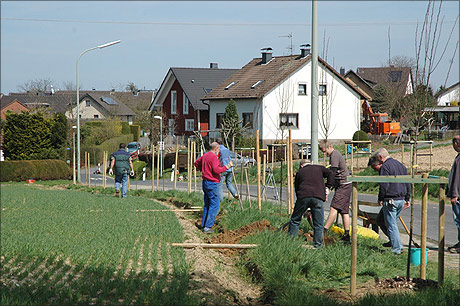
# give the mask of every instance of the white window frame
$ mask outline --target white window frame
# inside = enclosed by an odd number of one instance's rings
[[[185,93],[183,93],[183,114],[189,114],[189,99],[187,97]]]
[[[177,91],[171,91],[171,114],[177,114]]]
[[[175,119],[168,119],[168,132],[170,136],[174,136],[175,130]]]
[[[299,96],[306,96],[307,94],[307,83],[305,82],[301,82],[303,83],[298,83],[298,89],[297,87],[298,91],[297,92]],[[305,87],[305,89],[304,93],[301,93],[300,91],[300,87],[303,86]]]
[[[318,93],[319,96],[326,96],[327,94],[327,84],[319,84]],[[321,88],[324,88],[323,92],[322,90],[321,92]]]
[[[299,114],[297,113],[280,113],[279,116],[279,126],[280,128],[293,129],[298,129],[299,127]],[[282,125],[282,117],[286,117],[286,122],[292,121],[288,119],[290,119],[295,118],[295,120],[291,120],[296,124],[291,125],[293,126],[287,125]]]
[[[86,106],[87,107],[91,107],[91,101],[89,100],[85,100]]]
[[[185,119],[185,131],[194,131],[194,119]]]

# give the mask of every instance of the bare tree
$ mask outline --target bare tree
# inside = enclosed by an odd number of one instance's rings
[[[29,80],[22,84],[17,86],[18,90],[25,93],[37,94],[37,93],[41,92],[43,93],[51,91],[51,87],[54,81],[52,79],[48,78],[45,78],[41,79]]]
[[[320,77],[320,86],[323,86],[323,90],[322,95],[320,92],[321,107],[319,117],[318,115],[322,137],[327,140],[334,130],[336,125],[331,126],[332,112],[332,105],[335,99],[336,95],[334,77],[329,84],[327,81],[328,72],[327,74],[327,67],[323,66],[321,70]],[[326,42],[326,31],[324,31],[323,36],[323,46],[322,57],[325,62],[327,62],[328,55],[329,41],[329,36]]]

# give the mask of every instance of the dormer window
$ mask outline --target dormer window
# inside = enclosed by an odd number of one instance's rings
[[[234,86],[234,85],[238,83],[238,81],[234,81],[232,82],[225,87],[225,90],[227,90]]]
[[[263,80],[258,80],[256,83],[251,86],[251,89],[254,89],[262,83],[265,81]]]

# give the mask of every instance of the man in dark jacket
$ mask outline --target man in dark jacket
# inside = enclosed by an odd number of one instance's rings
[[[398,255],[402,253],[402,245],[399,230],[397,224],[399,216],[403,208],[406,209],[410,206],[410,201],[411,185],[408,183],[380,183],[379,186],[378,202],[382,207],[377,217],[377,223],[384,233],[389,238],[390,242],[383,245],[392,247],[392,252]],[[407,170],[405,166],[398,161],[390,157],[388,151],[383,148],[379,148],[369,159],[368,166],[379,172],[379,176],[384,176],[407,175]]]
[[[456,135],[453,139],[453,147],[456,152],[459,152],[456,157],[451,168],[449,175],[446,197],[450,198],[452,206],[454,221],[457,227],[458,233],[458,243],[448,248],[451,253],[460,253],[460,135]]]
[[[321,165],[313,165],[304,160],[300,164],[300,168],[295,177],[295,190],[297,199],[295,204],[294,211],[291,217],[288,234],[292,236],[297,237],[302,216],[309,207],[312,213],[314,229],[314,248],[321,248],[323,239],[324,210],[323,206],[325,201],[326,201],[329,188],[331,188],[334,181],[334,175],[332,171]],[[326,186],[323,178],[327,178]]]
[[[115,178],[116,196],[119,197],[120,195],[120,184],[121,186],[121,191],[122,197],[127,197],[128,173],[132,176],[134,175],[134,171],[132,161],[130,154],[126,149],[126,144],[122,143],[119,146],[119,150],[111,154],[111,163],[109,173],[111,175],[113,174],[113,170],[115,167]]]

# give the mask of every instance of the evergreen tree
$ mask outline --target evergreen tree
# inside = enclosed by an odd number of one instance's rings
[[[241,138],[242,128],[240,125],[242,122],[239,117],[236,105],[233,99],[230,100],[225,109],[222,125],[222,129],[224,145],[227,141],[229,146],[231,147],[234,136],[235,143],[239,143]]]

